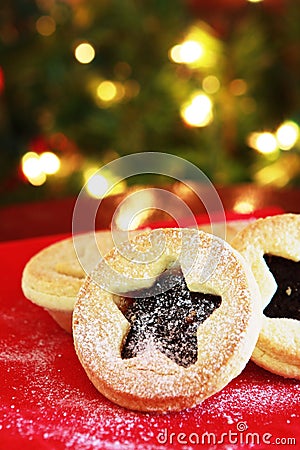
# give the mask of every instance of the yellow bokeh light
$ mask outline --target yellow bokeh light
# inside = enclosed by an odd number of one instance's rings
[[[193,58],[191,57],[188,63],[190,67],[195,69],[200,68],[205,70],[215,68],[218,63],[219,59],[222,55],[222,43],[217,37],[216,39],[215,31],[203,22],[198,23],[198,24],[191,27],[187,34],[184,42],[195,42],[199,45],[197,58]],[[196,54],[197,47],[194,44],[194,51],[192,45],[191,48],[192,50],[191,55]]]
[[[56,28],[56,24],[53,18],[49,16],[41,16],[36,22],[36,28],[39,34],[41,34],[43,36],[48,36],[52,35],[55,32]]]
[[[87,191],[91,197],[96,198],[103,198],[106,194],[109,188],[109,184],[107,179],[103,176],[99,174],[96,173],[88,179],[86,186]]]
[[[48,175],[56,173],[60,168],[60,160],[54,153],[50,152],[44,152],[40,155],[34,152],[28,152],[22,157],[21,164],[23,173],[30,183],[35,186],[39,186],[45,183]]]
[[[140,211],[133,216],[131,211],[127,209],[123,208],[122,209],[116,218],[116,222],[117,224],[119,229],[123,231],[131,230],[135,230],[139,228],[150,217],[153,212],[151,209],[147,208],[143,210]]]
[[[122,205],[115,219],[115,221],[119,229],[123,231],[131,230],[135,230],[145,222],[152,214],[152,210],[148,208],[137,212],[136,211],[136,204],[134,208],[134,213],[128,206],[124,207]]]
[[[51,152],[44,152],[40,155],[40,159],[41,167],[44,173],[49,175],[57,173],[59,171],[61,163],[60,162],[60,158],[59,160],[58,156]]]
[[[42,167],[39,155],[34,152],[27,152],[22,158],[21,164],[23,173],[31,184],[35,186],[39,186],[45,183],[46,179],[46,175],[43,170]]]
[[[254,175],[254,178],[256,182],[262,185],[273,185],[277,187],[283,187],[288,184],[291,179],[299,174],[300,167],[300,163],[298,155],[291,153],[283,153],[280,158],[271,164],[258,170]]]
[[[180,50],[181,58],[184,63],[191,63],[196,61],[201,58],[204,52],[203,46],[198,42],[191,40],[187,40],[189,41],[186,41],[181,45]]]
[[[252,202],[247,200],[238,200],[235,204],[233,208],[235,212],[239,213],[244,214],[250,213],[254,211],[254,206]]]
[[[103,198],[107,196],[114,195],[124,192],[126,189],[126,181],[119,181],[114,175],[109,172],[101,173],[97,173],[100,171],[100,167],[92,166],[84,171],[83,175],[86,188],[87,192],[91,197],[96,198]]]
[[[259,170],[254,176],[255,181],[259,184],[263,186],[269,185],[273,185],[278,187],[282,187],[286,185],[289,181],[289,176],[287,172],[284,167],[281,167],[277,164],[273,164],[273,165],[265,167]]]
[[[219,91],[220,87],[220,82],[218,78],[216,76],[212,75],[209,75],[205,77],[202,82],[202,87],[204,91],[208,94],[213,94]]]
[[[144,223],[153,214],[155,203],[155,197],[154,193],[150,190],[144,189],[146,190],[137,191],[131,195],[127,195],[116,211],[114,218],[114,222],[117,226],[117,228],[123,230],[123,231],[136,229]]]
[[[259,3],[263,1],[264,0],[248,0],[248,2],[253,3]]]
[[[181,45],[179,44],[172,47],[169,52],[169,59],[176,63],[182,63],[181,56],[181,51],[180,53]]]
[[[204,52],[203,46],[199,42],[192,40],[187,40],[181,44],[173,47],[170,51],[169,55],[172,60],[177,63],[183,63],[187,64],[192,63],[196,61],[201,58]]]
[[[86,42],[79,44],[75,49],[75,57],[79,62],[83,64],[87,64],[91,62],[94,59],[95,55],[95,51],[92,45],[87,42]]]
[[[34,177],[28,177],[28,181],[34,186],[39,186],[43,185],[46,181],[46,174],[43,172],[40,173],[40,174]]]
[[[36,152],[30,151],[26,153],[25,153],[22,158],[22,164],[23,164],[28,160],[34,158],[39,159],[39,155]]]
[[[268,154],[276,152],[278,148],[276,137],[272,133],[268,132],[262,132],[260,133],[251,133],[249,137],[248,138],[248,145],[259,152],[263,154]]]
[[[216,38],[214,30],[205,23],[200,21],[199,23],[191,27],[187,33],[183,42],[172,47],[169,51],[168,55],[170,60],[179,64],[187,64],[193,68],[198,68],[207,69],[215,66],[217,63],[222,50],[222,45],[220,40]]]
[[[183,106],[181,110],[181,115],[183,119],[188,125],[196,127],[203,127],[207,125],[211,122],[213,118],[212,107],[212,103],[210,99],[207,95],[203,94],[197,94],[192,100],[189,104]]]
[[[117,89],[116,85],[112,81],[106,80],[100,83],[97,88],[97,95],[101,101],[105,102],[109,102],[113,100],[114,100],[117,95]]]
[[[276,134],[278,145],[282,150],[290,150],[296,143],[299,137],[299,127],[296,123],[291,121],[286,121],[288,122],[285,122],[277,129]]]
[[[90,178],[99,170],[100,170],[100,168],[95,166],[93,166],[85,170],[84,171],[83,173],[84,183],[87,183]]]
[[[22,161],[22,170],[24,174],[27,178],[35,178],[39,176],[43,172],[38,154],[34,152],[28,152],[23,156]]]

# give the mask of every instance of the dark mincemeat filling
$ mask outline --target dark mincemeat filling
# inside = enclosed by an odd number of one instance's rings
[[[206,320],[221,303],[220,296],[189,291],[180,269],[172,272],[168,271],[162,274],[157,280],[151,291],[143,291],[143,295],[150,295],[137,298],[123,297],[122,304],[127,306],[121,310],[131,325],[130,329],[123,346],[121,355],[123,359],[131,358],[136,356],[145,349],[147,342],[152,341],[155,347],[180,366],[187,367],[197,361],[197,327]],[[161,285],[165,288],[169,285],[173,286],[162,293]]]
[[[268,317],[273,318],[290,318],[300,320],[300,262],[296,262],[282,257],[266,254],[264,256],[265,261],[274,277],[278,286],[277,290],[270,302],[264,310],[264,314]]]

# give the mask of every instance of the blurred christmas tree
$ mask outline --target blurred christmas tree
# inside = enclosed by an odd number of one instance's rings
[[[3,0],[1,4],[0,57],[0,116],[1,150],[0,189],[7,201],[77,194],[91,172],[116,157],[140,151],[162,151],[177,154],[195,163],[216,183],[230,183],[253,180],[262,184],[272,183],[279,186],[299,182],[299,151],[298,126],[300,110],[300,4],[286,0],[268,0],[253,4],[244,0],[227,0],[207,2],[199,0],[182,1],[96,0]]]

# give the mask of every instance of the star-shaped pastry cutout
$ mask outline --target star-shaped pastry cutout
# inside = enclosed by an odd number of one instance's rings
[[[123,312],[131,326],[122,350],[122,359],[133,358],[145,350],[149,342],[168,357],[180,366],[187,367],[197,361],[197,327],[206,320],[221,303],[221,297],[213,295],[189,291],[180,269],[172,272],[168,271],[160,276],[153,287],[154,296],[135,298],[124,297],[128,308]],[[162,292],[161,285],[166,286],[165,282],[174,287]]]
[[[270,302],[265,309],[264,313],[267,317],[276,318],[292,318],[300,321],[300,262],[296,262],[282,257],[266,254],[264,258],[268,266],[276,281],[278,288]]]

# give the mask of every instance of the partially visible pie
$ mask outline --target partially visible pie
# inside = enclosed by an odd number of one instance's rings
[[[233,240],[232,244],[244,257],[250,265],[259,287],[263,303],[262,305],[264,312],[263,326],[255,349],[252,356],[253,361],[264,368],[274,373],[287,377],[300,379],[300,215],[294,214],[284,214],[260,219],[248,225]]]

